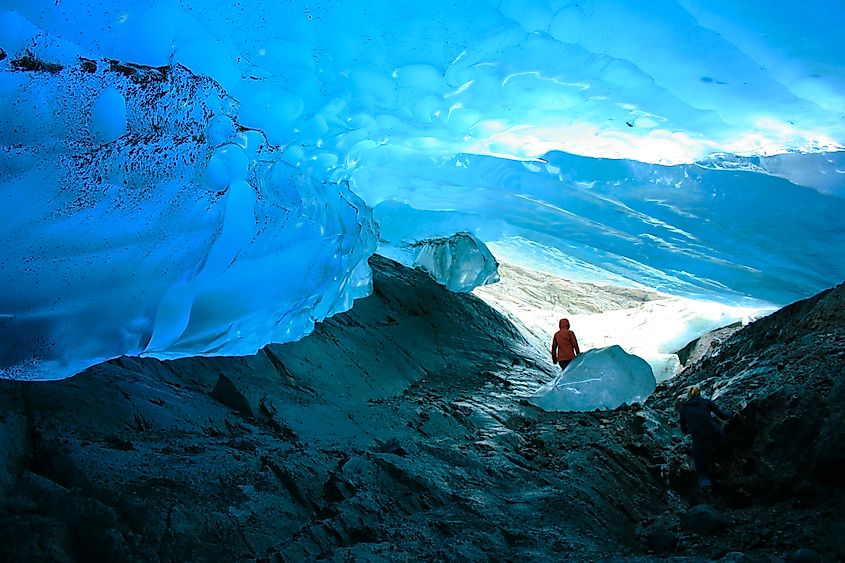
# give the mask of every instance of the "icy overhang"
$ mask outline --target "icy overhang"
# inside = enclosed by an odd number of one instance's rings
[[[516,261],[555,272],[639,284],[677,293],[736,301],[760,299],[783,305],[845,278],[842,150],[845,140],[845,75],[839,40],[845,17],[837,2],[776,3],[757,1],[570,2],[488,1],[171,2],[11,0],[0,14],[0,121],[3,260],[0,264],[0,322],[3,376],[62,378],[96,361],[125,353],[159,356],[249,353],[266,342],[300,338],[318,320],[345,308],[369,289],[366,259],[376,248],[416,249],[423,241],[467,233]]]
[[[3,49],[12,58],[28,49],[45,60],[73,66],[78,56],[115,59],[153,66],[181,63],[198,74],[211,76],[241,103],[240,124],[265,130],[274,144],[318,142],[339,157],[347,157],[354,138],[420,148],[534,159],[551,150],[664,164],[689,163],[715,152],[751,155],[842,150],[845,133],[845,88],[840,41],[845,14],[838,1],[785,2],[716,0],[614,1],[529,1],[404,2],[360,0],[322,2],[228,1],[177,2],[12,0],[2,19]]]

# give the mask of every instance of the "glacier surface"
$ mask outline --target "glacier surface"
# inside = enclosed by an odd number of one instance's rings
[[[6,0],[0,8],[0,356],[0,377],[40,379],[65,378],[103,359],[129,354],[171,358],[195,354],[247,354],[266,343],[296,340],[370,290],[369,256],[377,251],[420,266],[457,291],[496,278],[487,244],[511,262],[562,276],[576,274],[733,304],[785,304],[845,279],[845,67],[840,42],[845,12],[835,0],[794,3],[731,0],[591,1],[468,0],[401,3],[375,0],[271,1]]]

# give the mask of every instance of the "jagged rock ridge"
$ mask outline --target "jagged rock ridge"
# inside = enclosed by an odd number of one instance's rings
[[[835,403],[841,401],[843,288],[753,325],[731,338],[721,354],[692,367],[644,405],[597,413],[544,413],[520,400],[556,373],[510,324],[472,295],[453,295],[421,274],[376,257],[374,295],[320,325],[314,335],[243,358],[198,358],[164,362],[126,358],[97,366],[70,380],[51,383],[0,382],[0,536],[7,561],[102,561],[497,560],[561,561],[622,557],[641,561],[691,555],[717,559],[739,549],[751,557],[784,556],[804,546],[832,559],[845,553],[832,534],[842,527],[842,483],[831,473],[804,470],[793,450],[812,448],[808,463],[819,470],[842,450]],[[720,386],[727,407],[744,407],[742,420],[729,433],[732,452],[751,442],[749,453],[726,455],[711,507],[695,506],[689,457],[673,419],[677,396],[689,382],[701,382],[707,392]],[[789,404],[798,418],[822,396],[830,402],[808,427],[773,417]],[[745,370],[760,375],[770,363],[782,379],[757,377],[755,385],[730,385]],[[770,487],[802,474],[811,488]],[[799,428],[804,441],[769,440]],[[752,456],[760,455],[756,471],[747,471]],[[766,356],[783,346],[783,355]]]

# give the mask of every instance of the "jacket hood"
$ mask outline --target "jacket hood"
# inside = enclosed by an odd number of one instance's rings
[[[570,327],[570,323],[568,319],[564,318],[559,320],[559,328],[562,329],[569,329]]]

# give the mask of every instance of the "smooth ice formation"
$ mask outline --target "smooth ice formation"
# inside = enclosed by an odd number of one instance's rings
[[[5,242],[0,289],[2,304],[0,357],[3,377],[48,379],[68,376],[102,360],[125,354],[172,358],[193,354],[247,354],[269,342],[295,340],[312,331],[314,322],[349,308],[354,298],[369,294],[371,281],[367,261],[376,244],[368,209],[343,183],[324,182],[284,162],[283,152],[269,146],[262,135],[239,127],[233,119],[238,105],[213,82],[178,67],[155,69],[106,67],[6,74],[16,85],[10,111],[3,112],[5,143],[13,137],[22,144],[6,147],[3,190],[13,204],[0,228]]]
[[[380,253],[408,266],[419,268],[427,273],[437,282],[455,292],[468,292],[477,287],[498,281],[497,262],[486,246],[470,233],[458,233],[450,237],[428,239],[396,247],[388,246],[380,250]]]
[[[656,384],[652,369],[644,359],[626,352],[618,344],[608,347],[591,349],[577,356],[567,368],[556,378],[539,389],[528,398],[529,402],[547,411],[590,411],[598,409],[613,409],[625,404],[641,403],[654,391]]]
[[[761,0],[581,1],[474,0],[404,3],[385,0],[273,1],[7,0],[0,11],[0,343],[0,376],[57,379],[119,354],[248,354],[264,343],[300,338],[319,319],[343,309],[370,288],[366,259],[377,248],[401,254],[409,245],[466,233],[510,261],[552,273],[654,288],[670,293],[731,303],[785,304],[845,279],[845,73],[840,44],[845,12],[832,0],[776,5]],[[463,288],[486,279],[453,261],[441,272]]]

